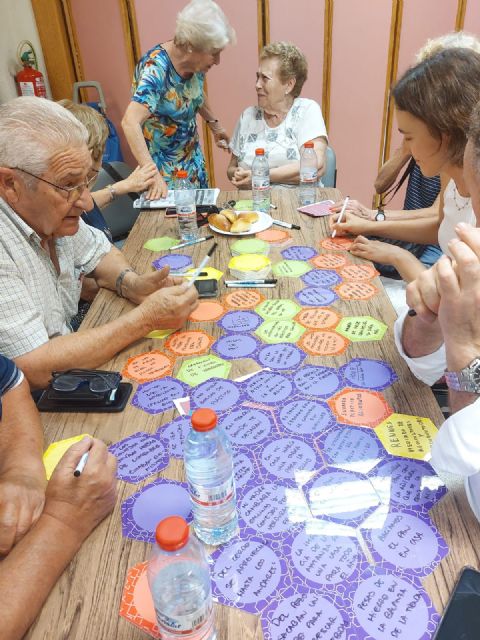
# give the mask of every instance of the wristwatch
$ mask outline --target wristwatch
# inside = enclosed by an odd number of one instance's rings
[[[462,391],[480,394],[480,357],[477,357],[467,366],[458,372],[454,371],[445,371],[445,380],[448,387],[455,391]]]
[[[375,221],[384,221],[386,218],[385,212],[381,209],[378,209],[376,214],[375,217]]]

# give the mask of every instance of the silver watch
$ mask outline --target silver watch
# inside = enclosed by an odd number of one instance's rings
[[[480,394],[480,357],[473,359],[470,364],[458,372],[446,371],[445,376],[446,383],[449,388],[455,391],[462,391]]]

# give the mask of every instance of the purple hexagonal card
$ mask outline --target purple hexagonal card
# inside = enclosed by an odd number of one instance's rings
[[[109,450],[117,459],[117,477],[122,480],[133,483],[139,482],[151,475],[160,471],[168,466],[169,460],[166,444],[158,437],[146,433],[138,432],[110,446]]]
[[[335,302],[338,298],[337,294],[333,291],[327,288],[315,286],[308,286],[296,293],[295,296],[300,304],[304,306],[313,306],[317,307],[328,306]]]
[[[187,395],[186,389],[186,385],[171,377],[167,377],[144,384],[139,385],[135,394],[132,399],[131,404],[144,411],[151,414],[158,414],[173,408],[173,400]]]
[[[348,385],[365,389],[370,389],[379,391],[386,388],[398,380],[398,378],[392,367],[383,361],[364,358],[355,358],[351,360],[340,369]]]

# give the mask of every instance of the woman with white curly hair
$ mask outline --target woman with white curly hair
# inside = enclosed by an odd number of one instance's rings
[[[196,118],[198,112],[207,123],[218,147],[228,149],[229,137],[215,116],[204,93],[204,77],[212,66],[219,64],[222,51],[229,44],[235,43],[235,33],[222,10],[213,0],[192,0],[177,16],[175,35],[173,39],[150,49],[140,60],[134,74],[132,99],[128,106],[122,122],[124,132],[133,154],[140,166],[148,165],[153,161],[159,170],[147,194],[148,199],[156,199],[167,195],[168,186],[178,169],[186,170],[193,185],[198,188],[208,187],[205,163],[199,140]]]

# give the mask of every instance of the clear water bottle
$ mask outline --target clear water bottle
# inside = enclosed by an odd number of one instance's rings
[[[270,213],[270,171],[267,156],[266,158],[264,148],[257,148],[255,152],[255,157],[252,164],[252,188],[253,208],[258,211],[262,211],[268,214]]]
[[[316,202],[316,189],[318,180],[317,156],[315,151],[313,141],[304,142],[304,146],[300,158],[300,177],[299,200],[302,206]]]
[[[175,202],[180,236],[183,241],[188,241],[195,240],[198,236],[198,229],[196,213],[196,200],[195,202],[196,191],[188,179],[186,171],[180,170],[177,173],[175,183]]]
[[[179,516],[170,516],[161,521],[156,528],[156,544],[153,548],[148,566],[147,575],[156,613],[157,621],[163,640],[176,640],[180,637],[186,640],[216,640],[209,568],[203,545],[192,535],[185,520]]]
[[[206,543],[216,545],[226,542],[236,533],[238,519],[236,508],[236,496],[231,445],[224,431],[217,424],[217,415],[213,410],[206,408],[194,410],[191,419],[191,427],[184,445],[185,470],[193,509],[195,531],[198,537]]]

